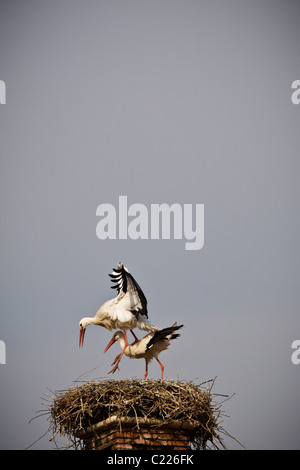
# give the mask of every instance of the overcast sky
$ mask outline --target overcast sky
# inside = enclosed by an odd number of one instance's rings
[[[44,391],[68,388],[77,377],[91,370],[84,378],[109,378],[110,364],[119,349],[117,344],[104,356],[103,351],[112,334],[102,328],[91,326],[87,329],[83,351],[78,348],[80,318],[94,315],[102,303],[115,295],[107,275],[120,260],[132,272],[148,299],[150,322],[165,328],[176,321],[185,325],[180,337],[160,357],[167,379],[193,380],[197,383],[216,377],[214,393],[236,394],[222,406],[227,415],[222,425],[249,449],[300,448],[300,425],[299,402],[300,367],[291,363],[292,342],[300,338],[299,179],[300,107],[291,102],[291,83],[300,78],[300,10],[298,1],[171,0],[147,1],[54,0],[50,2],[9,0],[1,3],[0,26],[0,79],[6,83],[6,105],[0,105],[1,182],[0,186],[1,226],[0,340],[6,344],[6,364],[0,364],[0,449],[25,449],[48,429],[46,417],[28,422],[42,407]],[[140,203],[150,209],[151,204],[205,204],[205,240],[202,250],[185,251],[185,240],[101,240],[96,236],[97,206],[109,202],[118,210],[119,195],[127,195],[129,205]],[[144,361],[124,357],[114,379],[144,376]],[[47,435],[32,447],[36,449],[54,448]],[[158,378],[161,370],[155,361],[149,367],[149,378]],[[224,440],[230,449],[240,448],[232,439]]]

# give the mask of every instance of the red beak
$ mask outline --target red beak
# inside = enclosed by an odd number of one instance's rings
[[[107,346],[104,351],[105,354],[109,348],[116,342],[116,338],[115,340],[114,337],[113,337]]]
[[[79,346],[79,348],[82,348],[83,347],[85,332],[86,331],[85,328],[81,328],[80,331]]]

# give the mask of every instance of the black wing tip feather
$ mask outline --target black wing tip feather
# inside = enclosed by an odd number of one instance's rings
[[[126,294],[127,290],[127,281],[125,273],[125,269],[123,263],[120,262],[117,264],[117,268],[113,268],[113,273],[108,274],[111,279],[112,282],[117,284],[110,287],[113,289],[117,289],[119,294],[122,289]]]
[[[178,334],[173,334],[171,338],[170,339],[172,340],[180,337],[182,335]]]

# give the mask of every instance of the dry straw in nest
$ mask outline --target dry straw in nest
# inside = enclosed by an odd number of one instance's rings
[[[164,424],[175,420],[191,424],[194,428],[191,444],[191,449],[220,448],[226,448],[219,434],[229,434],[221,427],[221,419],[223,415],[221,405],[224,401],[217,403],[214,399],[217,395],[211,393],[214,380],[195,385],[192,381],[187,382],[166,380],[141,380],[128,379],[124,380],[110,380],[88,381],[68,389],[57,392],[51,396],[51,402],[46,405],[49,411],[50,429],[54,442],[58,435],[68,436],[69,447],[82,448],[81,440],[75,437],[77,433],[97,423],[113,416],[120,420],[124,418],[135,418],[137,425],[140,418],[147,419],[154,418]],[[229,396],[219,395],[227,400]]]

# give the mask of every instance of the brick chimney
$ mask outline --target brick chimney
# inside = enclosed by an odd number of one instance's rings
[[[162,449],[167,451],[172,450],[184,451],[190,449],[190,444],[191,438],[199,424],[173,420],[166,423],[162,420],[151,418],[143,418],[123,417],[112,416],[95,424],[82,431],[76,433],[75,437],[83,440],[85,450],[157,450]]]

